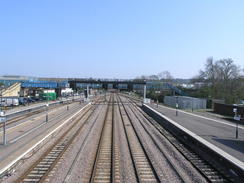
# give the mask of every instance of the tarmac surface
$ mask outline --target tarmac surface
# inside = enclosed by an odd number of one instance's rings
[[[244,125],[239,124],[238,129],[238,139],[236,139],[236,124],[227,120],[219,118],[219,119],[210,115],[205,114],[204,116],[189,112],[181,111],[183,110],[178,110],[178,116],[176,116],[176,110],[172,108],[167,107],[160,105],[158,107],[154,104],[150,104],[148,105],[164,115],[173,120],[184,127],[201,137],[220,148],[229,154],[243,162],[244,162]]]

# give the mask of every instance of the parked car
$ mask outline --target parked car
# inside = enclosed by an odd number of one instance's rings
[[[28,102],[27,98],[23,97],[20,97],[19,100],[19,104],[22,105],[26,105]]]

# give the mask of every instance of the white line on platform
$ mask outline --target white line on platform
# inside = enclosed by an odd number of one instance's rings
[[[88,106],[92,104],[90,103],[89,103],[86,105],[81,109],[69,118],[66,120],[60,125],[48,134],[38,142],[22,154],[6,166],[0,170],[0,175],[1,175],[11,167],[17,162],[21,159],[27,154],[35,148],[45,140],[51,135],[54,133],[67,123],[75,116],[83,110]]]
[[[178,109],[178,112],[181,112],[192,116],[197,117],[204,119],[213,121],[219,123],[223,124],[236,128],[236,125],[235,124],[231,124],[227,122],[221,121],[206,117],[195,114],[194,114],[181,110]],[[175,111],[175,109],[173,108],[168,107],[160,105],[158,105],[162,108],[164,108]],[[244,127],[241,125],[239,125],[240,130],[241,129],[244,129]]]
[[[179,128],[189,135],[194,138],[198,141],[205,145],[209,148],[216,152],[218,154],[219,154],[226,159],[227,159],[234,164],[239,167],[244,171],[244,162],[243,162],[229,154],[213,144],[206,140],[194,133],[184,127],[173,120],[162,114],[149,106],[144,104],[145,106],[163,118],[171,123],[178,128]]]

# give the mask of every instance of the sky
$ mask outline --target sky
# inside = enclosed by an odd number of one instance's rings
[[[105,78],[117,78],[126,79],[144,75],[156,74],[168,70],[174,78],[190,78],[198,74],[199,70],[203,69],[207,58],[211,56],[216,60],[224,58],[232,58],[236,64],[244,68],[244,0],[238,0],[123,0],[68,0],[0,0],[0,75],[19,75],[43,77],[82,77]]]

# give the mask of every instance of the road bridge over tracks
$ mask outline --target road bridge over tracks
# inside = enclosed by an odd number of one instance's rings
[[[91,85],[89,86],[94,88],[109,89],[119,89],[131,91],[135,88],[139,86],[139,87],[143,88],[144,85],[146,85],[146,81],[144,80],[136,80],[138,79],[131,80],[113,79],[83,79],[73,78],[69,78],[68,81],[72,89],[77,90],[78,87],[83,85],[83,87],[86,87],[86,85]]]

